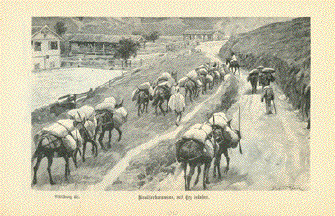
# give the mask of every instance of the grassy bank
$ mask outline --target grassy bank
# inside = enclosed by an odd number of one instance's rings
[[[285,94],[289,99],[291,104],[297,109],[306,112],[309,117],[310,109],[310,78],[311,50],[310,27],[310,18],[298,18],[287,22],[275,23],[262,27],[250,32],[238,35],[227,42],[220,50],[220,57],[225,58],[229,57],[232,51],[237,54],[242,66],[248,69],[253,69],[260,65],[267,67],[271,67],[276,69],[276,81],[282,89]]]
[[[199,105],[216,91],[219,92],[203,104],[198,111],[190,121],[185,123],[184,129],[180,131],[175,139],[169,139],[165,140],[133,157],[125,171],[119,176],[117,180],[107,187],[106,190],[159,190],[159,182],[166,178],[170,173],[174,173],[177,166],[175,152],[176,154],[175,145],[176,141],[180,138],[191,125],[208,121],[208,118],[215,112],[222,111],[227,112],[229,108],[236,102],[238,94],[238,80],[233,76],[232,76],[223,83],[221,88],[217,88],[215,89],[207,95],[203,95],[192,104],[192,108],[193,108]],[[231,117],[233,113],[228,112],[228,117]],[[186,113],[190,111],[192,110],[187,110]]]
[[[85,163],[79,162],[79,168],[75,169],[71,164],[71,177],[69,182],[66,186],[57,184],[64,181],[62,168],[57,171],[53,171],[57,183],[54,187],[47,184],[48,180],[46,172],[38,177],[46,180],[40,181],[36,187],[42,190],[59,190],[65,187],[68,190],[83,190],[90,184],[94,184],[102,180],[104,175],[122,158],[127,151],[152,139],[159,134],[161,134],[171,129],[175,122],[175,114],[170,112],[166,116],[160,115],[155,117],[153,106],[149,105],[149,113],[146,113],[140,117],[137,116],[137,108],[135,103],[131,101],[131,93],[138,85],[144,82],[156,80],[163,72],[177,72],[178,80],[196,67],[210,60],[201,53],[190,53],[186,50],[177,52],[170,52],[160,56],[156,56],[150,63],[145,65],[137,70],[130,71],[120,78],[95,89],[92,97],[84,101],[78,101],[78,107],[89,105],[94,106],[101,102],[107,97],[114,96],[119,97],[124,99],[124,105],[129,113],[128,120],[121,128],[123,132],[121,141],[117,142],[117,134],[114,130],[112,140],[112,149],[108,152],[104,152],[99,149],[99,153],[97,158],[92,157],[90,151],[87,151],[87,160]],[[63,114],[57,117],[48,113],[48,108],[39,110],[43,116],[39,116],[32,124],[32,136],[44,126],[66,116]],[[192,108],[187,99],[187,105],[186,112],[190,111]],[[105,145],[108,139],[106,134],[104,141]],[[201,100],[208,96],[204,95],[198,99]],[[89,150],[91,145],[88,145]]]

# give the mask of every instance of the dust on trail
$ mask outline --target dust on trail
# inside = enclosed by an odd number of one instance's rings
[[[222,180],[212,178],[213,172],[213,163],[210,172],[210,180],[211,184],[207,185],[209,190],[284,190],[288,189],[305,190],[309,189],[309,162],[310,158],[309,145],[309,130],[306,129],[306,123],[301,121],[288,103],[280,90],[274,85],[277,113],[272,115],[265,115],[265,104],[261,102],[261,89],[259,86],[257,94],[251,94],[251,86],[246,80],[248,71],[242,71],[240,77],[239,100],[228,111],[228,116],[233,116],[232,127],[236,129],[239,127],[238,118],[238,107],[240,106],[241,123],[240,124],[242,136],[241,142],[243,154],[239,153],[238,148],[229,150],[230,164],[230,170],[227,175],[223,175]],[[157,190],[184,190],[184,181],[183,172],[179,169],[175,174],[168,177],[161,183]],[[192,187],[192,190],[203,190],[202,185],[202,174],[198,186]],[[226,165],[226,159],[222,155],[221,164],[221,171]],[[197,172],[193,176],[191,184],[192,186]]]

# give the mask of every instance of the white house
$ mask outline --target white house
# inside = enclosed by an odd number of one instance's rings
[[[61,64],[60,51],[60,41],[63,40],[60,36],[53,31],[47,25],[43,27],[38,26],[32,27],[32,37],[31,41],[32,51],[32,62],[33,70],[45,69],[54,68],[59,68]]]

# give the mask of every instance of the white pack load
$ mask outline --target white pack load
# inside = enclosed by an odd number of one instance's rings
[[[209,123],[212,125],[221,126],[219,127],[224,128],[224,126],[228,124],[228,118],[227,118],[225,113],[221,112],[217,112],[219,113],[214,113],[213,116],[209,119]]]
[[[208,73],[207,69],[203,68],[202,68],[198,70],[198,72],[201,76],[202,75],[206,76]]]
[[[60,137],[64,137],[68,135],[70,130],[70,132],[73,131],[75,129],[74,124],[73,126],[74,121],[70,119],[64,119],[62,120],[57,121],[59,122],[54,123],[51,125],[42,129],[42,131],[45,131],[56,136]]]
[[[213,82],[213,76],[209,74],[206,75],[206,80],[210,81],[208,82]]]
[[[83,105],[80,109],[79,107],[80,113],[83,117],[84,116],[85,119],[87,120],[91,120],[91,121],[95,119],[95,111],[93,107],[86,105],[84,107]]]
[[[114,98],[114,102],[113,104],[113,100],[109,99],[106,98],[105,101],[97,105],[96,104],[95,110],[108,110],[112,112],[114,111],[115,105],[115,100]]]
[[[178,84],[180,87],[184,87],[188,79],[187,77],[185,77],[181,78],[178,82]]]
[[[233,130],[229,127],[226,127],[226,138],[230,141],[230,145],[232,148],[236,148],[238,144],[239,140],[239,138],[237,132]]]
[[[104,103],[109,103],[114,104],[115,107],[116,101],[115,97],[107,97],[109,98],[105,98]]]
[[[194,139],[202,143],[205,143],[205,141],[208,135],[211,133],[212,129],[208,124],[196,124],[189,128],[189,129],[182,137],[182,138],[189,139]]]
[[[113,116],[113,120],[116,127],[121,127],[127,120],[128,113],[126,109],[123,107],[119,108],[115,111],[115,112]]]
[[[96,118],[95,120],[91,121],[86,121],[84,125],[85,128],[89,134],[91,138],[93,138],[97,124]]]
[[[165,72],[162,74],[161,75],[158,79],[159,80],[166,80],[167,81],[173,79],[170,73],[166,72]]]
[[[271,68],[263,68],[262,71],[264,73],[275,73],[275,69]]]
[[[150,86],[151,87],[149,82],[144,82],[146,83],[142,83],[142,84],[138,86],[138,89],[143,90],[149,90]]]
[[[214,147],[215,143],[214,145],[214,140],[209,140],[208,138],[205,142],[205,146],[208,148],[204,148],[204,150],[206,153],[208,149],[209,152],[208,153],[212,159],[213,157],[214,159]]]
[[[194,70],[190,71],[189,73],[187,73],[186,77],[190,78],[191,80],[196,81],[198,77],[198,75],[196,71]]]
[[[83,142],[82,136],[81,135],[78,129],[74,129],[76,130],[71,131],[71,133],[73,137],[77,142],[78,139],[78,147],[81,147]]]
[[[149,92],[150,96],[153,96],[154,92],[153,88],[150,86],[149,88]]]
[[[73,110],[69,110],[67,113],[70,119],[72,119],[78,122],[82,120],[80,119],[79,118],[79,114],[78,116],[79,109],[71,109]]]
[[[198,79],[196,82],[198,86],[202,86],[202,82]]]
[[[73,151],[74,150],[77,148],[77,143],[71,135],[66,135],[63,140],[63,142],[66,148]]]
[[[165,86],[169,88],[173,87],[172,86],[172,83],[168,81],[164,81],[166,82],[163,82],[157,85],[157,87],[161,86]]]
[[[95,112],[93,111],[95,111],[93,107],[86,105],[78,109],[74,109],[67,112],[71,119],[75,120],[77,122],[83,122],[85,120],[93,120],[95,115],[94,116]]]

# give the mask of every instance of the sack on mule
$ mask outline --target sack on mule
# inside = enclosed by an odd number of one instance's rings
[[[190,78],[191,80],[196,81],[198,77],[198,75],[196,71],[194,70],[190,71],[190,72],[186,74],[186,77]]]
[[[122,107],[116,110],[114,116],[113,114],[113,119],[115,127],[121,127],[127,120],[128,113],[124,107]]]
[[[198,79],[196,82],[196,83],[198,87],[201,86],[202,86],[202,82]]]
[[[89,134],[90,137],[93,138],[97,124],[96,118],[95,121],[86,121],[84,125],[85,128]]]
[[[150,86],[151,87],[149,82],[144,82],[146,83],[142,83],[142,84],[138,86],[138,89],[143,90],[149,90]]]
[[[179,87],[184,87],[188,79],[187,77],[182,77],[184,78],[181,78],[178,82]]]
[[[166,72],[162,73],[161,76],[157,79],[162,80],[163,79],[168,80],[172,79],[172,77],[170,73]]]
[[[115,107],[116,101],[115,97],[107,97],[109,98],[105,98],[104,103],[109,103],[114,104]]]
[[[219,113],[214,113],[212,117],[209,119],[209,123],[212,125],[220,126],[222,129],[226,124],[227,126],[228,120],[228,118],[227,118],[225,113],[221,112],[217,112]]]
[[[271,68],[263,68],[262,71],[264,73],[275,73],[275,69]]]
[[[208,153],[210,157],[213,158],[214,156],[214,143],[210,140],[207,139],[204,144],[205,144],[205,146],[204,151]],[[207,151],[208,149],[208,152]]]
[[[93,120],[94,116],[94,108],[90,106],[86,105],[78,109],[74,109],[67,112],[71,119],[75,120],[77,122],[81,122],[85,120]]]
[[[157,87],[160,86],[165,86],[169,88],[173,87],[172,86],[172,83],[168,81],[164,81],[166,82],[163,82],[157,85]]]
[[[71,135],[68,135],[64,137],[63,142],[66,148],[73,151],[74,150],[77,148],[77,143],[73,138]]]
[[[83,117],[84,116],[85,119],[88,120],[93,120],[95,117],[95,111],[93,107],[86,105],[84,107],[83,105],[80,109],[79,107],[80,113]]]
[[[182,137],[182,138],[189,139],[194,139],[204,144],[207,137],[211,131],[211,127],[209,125],[201,124],[195,124],[187,131],[185,133]]]
[[[208,80],[210,82],[214,81],[213,80],[213,76],[209,74],[206,75],[206,80]]]
[[[83,143],[83,140],[81,135],[78,129],[74,129],[76,130],[71,131],[71,133],[73,137],[76,141],[78,141],[77,145],[79,146],[77,147],[81,147]]]
[[[111,103],[106,103],[105,102],[98,104],[95,108],[95,110],[107,110],[113,112],[114,112],[115,104]]]
[[[229,145],[230,143],[230,147],[235,148],[237,147],[239,140],[239,138],[237,132],[229,127],[226,127],[226,132],[229,132],[227,133],[226,134],[227,137],[226,138],[230,141]]]
[[[51,125],[42,129],[42,131],[44,131],[56,136],[60,137],[64,137],[69,134],[69,131],[73,131],[75,129],[74,124],[73,126],[74,121],[70,119],[64,119],[62,120],[57,121],[59,122],[54,123]]]
[[[207,75],[208,73],[208,71],[204,68],[202,68],[198,70],[198,73],[202,75]]]

